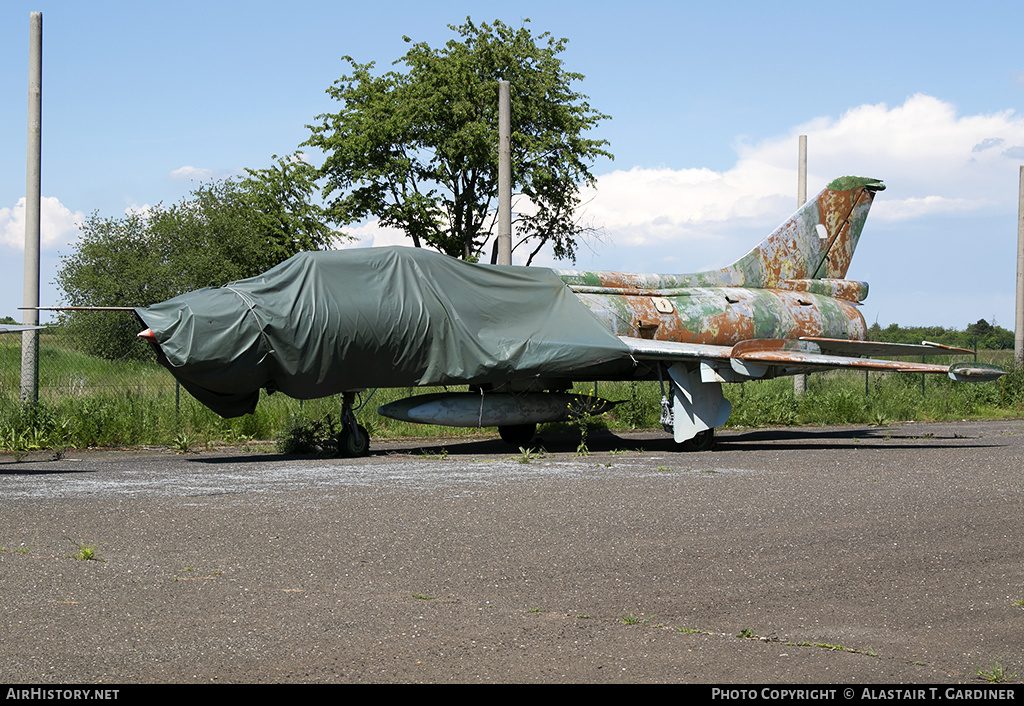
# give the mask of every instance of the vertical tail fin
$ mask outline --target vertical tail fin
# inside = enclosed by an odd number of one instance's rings
[[[710,287],[723,286],[788,289],[827,295],[853,301],[862,301],[867,295],[867,283],[844,280],[875,193],[885,188],[881,181],[869,178],[846,176],[834,180],[817,196],[802,207],[751,251],[729,266],[716,270],[674,275],[558,270],[563,280],[576,291],[595,288],[627,288],[651,290],[701,286]]]
[[[782,287],[786,280],[844,279],[862,230],[875,193],[885,188],[881,181],[869,178],[846,176],[834,180],[813,199],[809,201],[744,257],[722,271],[732,271],[731,280],[741,279],[747,287]]]

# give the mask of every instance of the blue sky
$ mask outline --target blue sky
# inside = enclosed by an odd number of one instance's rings
[[[75,222],[91,212],[118,217],[127,209],[178,201],[200,180],[234,175],[296,150],[317,114],[334,109],[324,90],[344,72],[343,54],[387,68],[407,50],[403,35],[438,46],[453,36],[446,25],[497,19],[569,39],[565,67],[587,76],[579,87],[594,108],[611,116],[593,135],[608,140],[615,159],[594,164],[598,184],[581,216],[604,233],[581,250],[578,268],[680,273],[720,266],[740,256],[795,209],[797,135],[808,134],[810,194],[843,173],[885,179],[849,274],[872,284],[863,312],[868,322],[962,327],[982,317],[1012,327],[1019,168],[1024,162],[1024,57],[1018,49],[1024,9],[1002,3],[902,2],[885,5],[860,3],[520,2],[514,6],[485,2],[379,2],[370,7],[334,2],[192,2],[156,3],[5,0],[0,10],[0,314],[20,317],[26,146],[29,12],[43,12],[43,305],[60,302],[52,285],[61,255],[73,251]],[[401,243],[400,235],[368,223],[352,230],[367,244]]]

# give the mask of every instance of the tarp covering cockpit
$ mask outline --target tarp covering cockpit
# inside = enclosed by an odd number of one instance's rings
[[[548,269],[478,265],[417,248],[393,247],[301,253],[259,276],[214,288],[201,289],[134,311],[152,331],[160,360],[192,395],[224,417],[238,416],[254,410],[261,387],[306,400],[354,389],[485,382],[538,377],[569,377],[613,362],[630,363],[628,348],[592,315],[555,273]]]

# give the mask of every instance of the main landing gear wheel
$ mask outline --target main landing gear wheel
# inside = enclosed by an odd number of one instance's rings
[[[714,442],[714,428],[701,431],[694,437],[679,444],[679,448],[683,451],[688,452],[698,452],[710,450]]]
[[[347,427],[339,434],[338,441],[339,452],[345,457],[360,457],[368,455],[369,451],[369,436],[367,430],[361,425],[356,424],[354,428]]]
[[[521,446],[530,442],[535,435],[537,426],[535,423],[501,426],[498,427],[500,437],[504,442],[514,446]]]

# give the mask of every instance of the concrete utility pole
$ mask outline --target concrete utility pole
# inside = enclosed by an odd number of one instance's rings
[[[797,207],[800,208],[806,203],[807,197],[807,135],[799,135],[798,160],[798,186]],[[799,374],[794,377],[794,393],[796,397],[800,397],[806,392],[807,374]]]
[[[40,224],[41,189],[42,48],[42,12],[31,12],[30,17],[30,59],[29,74],[27,172],[25,213],[25,248],[23,302],[25,309],[23,324],[37,325],[39,320],[38,310],[40,294]],[[38,350],[39,334],[38,330],[23,331],[22,348],[22,362],[20,396],[22,401],[34,404],[38,401]]]
[[[1024,365],[1024,166],[1021,166],[1019,180],[1018,229],[1017,262],[1015,318],[1015,359],[1018,365]]]
[[[511,265],[511,166],[510,87],[509,81],[499,81],[499,146],[498,187],[499,191],[497,251],[497,265]]]

